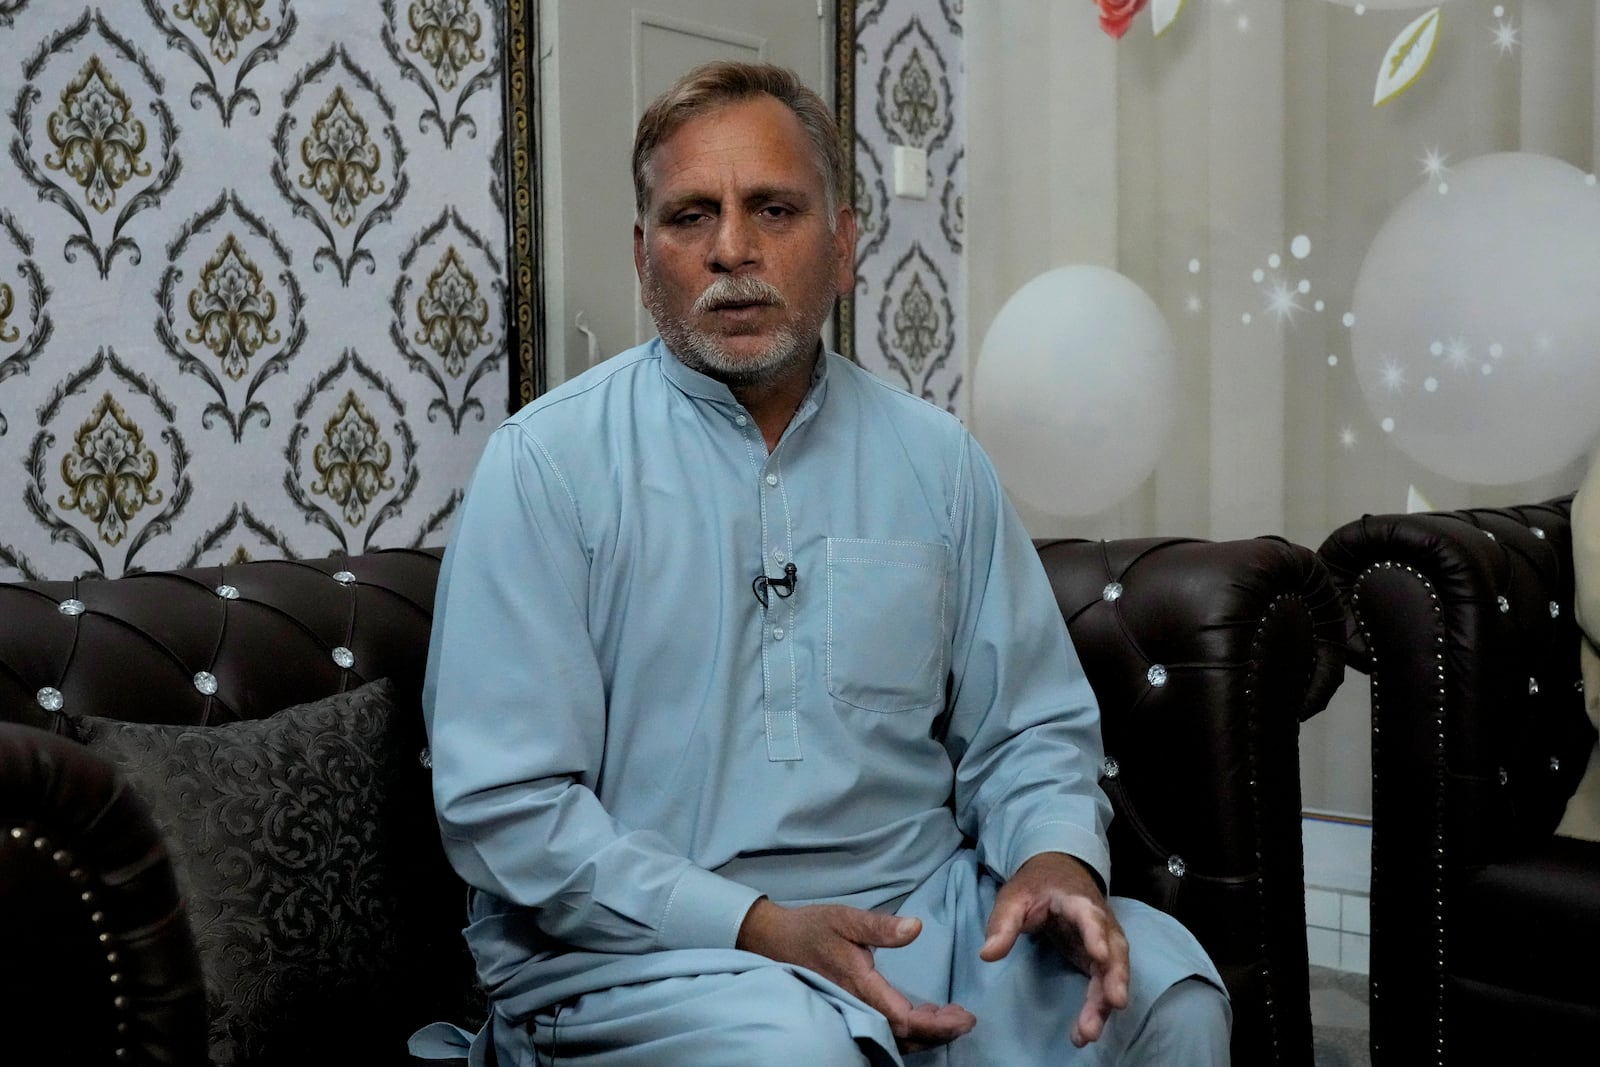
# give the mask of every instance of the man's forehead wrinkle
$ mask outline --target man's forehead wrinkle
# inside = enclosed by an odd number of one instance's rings
[[[664,176],[675,174],[703,175],[709,179],[724,177],[728,173],[746,169],[752,164],[750,145],[743,141],[707,134],[697,134],[693,131],[681,131],[660,146],[655,154],[654,167]]]
[[[799,120],[780,103],[762,96],[751,100],[734,102],[690,119],[657,145],[648,164],[658,202],[719,200],[726,188],[740,189],[740,197],[748,197],[755,186],[786,196],[804,195],[813,178],[819,187],[825,183]]]

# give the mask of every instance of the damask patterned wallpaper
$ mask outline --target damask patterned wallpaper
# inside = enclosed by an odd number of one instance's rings
[[[263,556],[309,557],[390,546],[439,543],[488,432],[506,411],[506,225],[502,176],[504,0],[392,0],[348,5],[288,0],[127,0],[82,8],[56,0],[0,0],[0,286],[0,579],[120,573]]]
[[[0,268],[0,580],[119,573],[257,557],[309,557],[397,545],[440,544],[487,434],[507,407],[503,63],[506,0],[388,0],[353,7],[281,0],[139,0],[82,9],[56,0],[0,1]],[[856,6],[856,197],[862,228],[852,339],[864,366],[959,415],[965,415],[962,0],[863,0]],[[927,151],[930,189],[924,201],[893,197],[893,145]]]
[[[854,355],[864,367],[959,416],[966,416],[964,158],[965,154],[963,0],[863,0],[857,5],[855,61],[856,204],[861,234],[853,321]],[[928,164],[927,197],[920,200],[894,196],[893,159],[895,145],[925,150]]]

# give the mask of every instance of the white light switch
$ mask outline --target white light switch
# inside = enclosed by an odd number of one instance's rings
[[[927,168],[927,157],[924,149],[896,145],[893,152],[894,192],[896,196],[917,199],[925,199],[928,191]]]

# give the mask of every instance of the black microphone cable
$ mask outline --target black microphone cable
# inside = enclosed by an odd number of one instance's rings
[[[764,609],[769,607],[769,590],[776,593],[780,599],[789,597],[794,593],[797,583],[797,567],[792,561],[785,564],[782,577],[773,577],[763,574],[757,576],[752,583],[752,591]]]

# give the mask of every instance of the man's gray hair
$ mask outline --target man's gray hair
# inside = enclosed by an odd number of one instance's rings
[[[638,123],[632,158],[637,216],[642,222],[651,198],[653,156],[659,146],[690,120],[725,105],[764,95],[773,97],[796,114],[812,145],[814,162],[823,181],[830,228],[836,224],[835,209],[840,202],[849,203],[850,191],[843,187],[847,177],[845,149],[832,111],[818,94],[803,84],[793,72],[776,65],[714,60],[689,72],[648,107]]]

